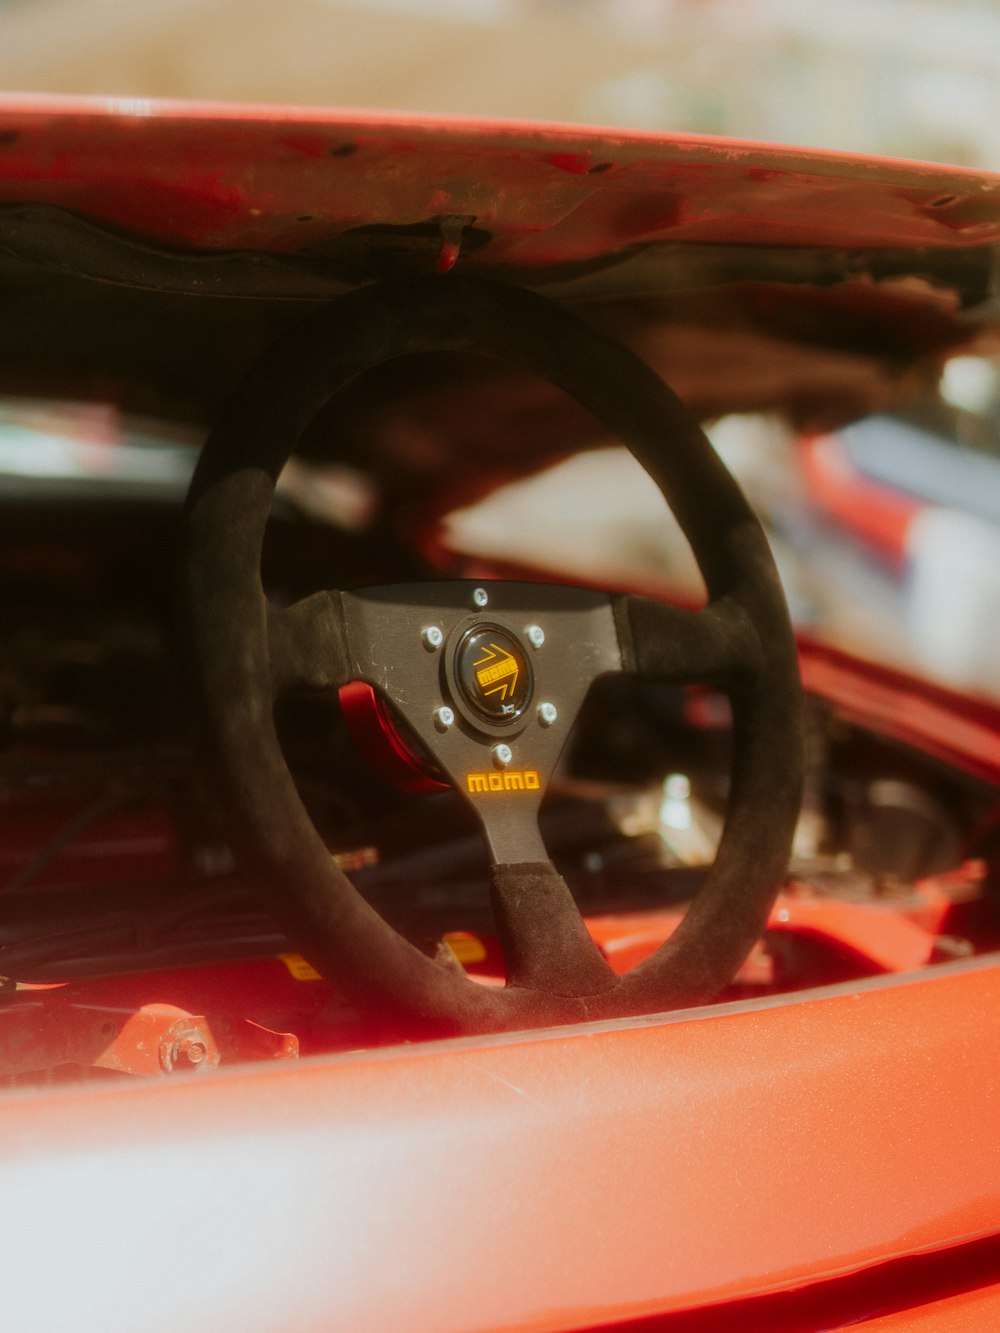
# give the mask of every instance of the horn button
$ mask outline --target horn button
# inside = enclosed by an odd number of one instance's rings
[[[513,633],[495,624],[480,624],[464,633],[455,650],[454,671],[460,701],[475,719],[501,726],[515,722],[524,714],[531,702],[533,691],[533,677],[531,667],[523,645]]]

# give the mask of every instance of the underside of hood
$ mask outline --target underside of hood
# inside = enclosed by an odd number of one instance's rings
[[[798,425],[826,426],[899,401],[956,350],[992,350],[1000,341],[996,278],[1000,223],[1000,178],[967,170],[731,141],[570,128],[255,107],[9,98],[0,105],[0,393],[112,398],[124,409],[197,424],[207,421],[267,344],[316,305],[360,284],[419,274],[479,273],[545,293],[635,349],[705,418],[734,410],[783,410]],[[442,423],[462,400],[531,420],[525,452],[564,452],[588,433],[580,418],[510,368],[427,358],[418,366],[385,367],[339,405],[337,426],[348,438],[377,413],[415,402]]]

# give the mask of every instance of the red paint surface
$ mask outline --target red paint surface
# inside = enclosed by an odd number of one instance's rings
[[[524,1035],[261,1066],[134,1085],[19,1094],[0,1103],[0,1176],[7,1205],[0,1226],[11,1304],[82,1226],[88,1255],[95,1247],[127,1266],[169,1236],[171,1267],[186,1279],[157,1293],[161,1328],[194,1309],[200,1325],[251,1330],[273,1327],[452,1330],[567,1330],[785,1290],[994,1234],[1000,1217],[1000,1137],[995,1133],[1000,1074],[1000,964],[990,959],[891,984],[858,984],[784,1002]],[[78,1303],[116,1328],[147,1305],[145,1292],[80,1266],[72,1271]],[[46,1243],[39,1252],[35,1220],[50,1191],[60,1208],[46,1211]],[[35,1286],[37,1310],[55,1298]]]
[[[657,240],[887,247],[983,244],[1000,239],[1000,179],[981,172],[686,135],[670,137],[602,129],[267,107],[229,107],[123,99],[42,99],[7,96],[0,107],[0,203],[45,203],[170,244],[223,249],[242,247],[285,253],[325,242],[355,225],[420,223],[444,215],[471,217],[493,236],[486,263],[566,263]]]
[[[985,698],[970,697],[922,681],[903,672],[865,662],[839,650],[815,643],[800,643],[800,661],[805,688],[835,703],[844,716],[907,743],[967,772],[991,782],[1000,782],[1000,707]]]

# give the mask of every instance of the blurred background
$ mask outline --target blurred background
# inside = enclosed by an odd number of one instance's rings
[[[0,0],[0,87],[12,90],[259,101],[378,108],[593,123],[652,130],[692,131],[1000,168],[1000,5],[994,0],[590,0],[124,0]]]
[[[38,0],[0,0],[0,88],[14,91],[274,102],[599,124],[655,131],[697,132],[945,162],[1000,172],[1000,0],[485,0]],[[906,417],[875,417],[823,440],[795,440],[777,421],[730,418],[713,426],[713,437],[771,523],[782,569],[799,622],[849,648],[915,668],[964,689],[1000,695],[1000,383],[992,360],[964,356],[944,368],[940,396]],[[454,517],[452,540],[482,554],[509,536],[512,524],[545,533],[555,549],[566,540],[557,516],[574,525],[587,512],[591,568],[633,570],[685,596],[698,582],[679,540],[664,535],[660,499],[620,450],[573,462],[571,472],[494,499],[488,508]],[[607,515],[608,490],[621,497],[621,514]]]
[[[250,0],[0,0],[0,87],[33,91],[242,100],[386,108],[704,132],[1000,168],[1000,7],[995,0],[594,0],[282,0],[279,5]]]

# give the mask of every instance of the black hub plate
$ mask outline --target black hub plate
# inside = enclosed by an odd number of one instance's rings
[[[388,698],[478,816],[494,862],[512,863],[547,859],[537,826],[537,812],[546,786],[586,692],[597,675],[623,669],[611,598],[598,592],[559,585],[503,582],[481,584],[459,582],[390,586],[341,594],[352,675],[368,682]],[[541,630],[545,641],[533,647],[528,629]]]

